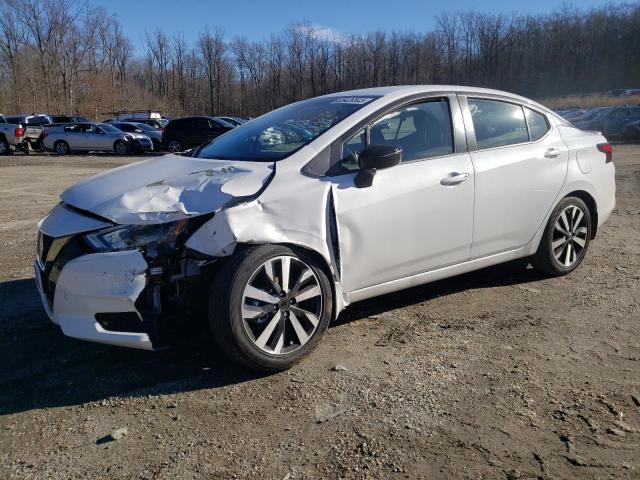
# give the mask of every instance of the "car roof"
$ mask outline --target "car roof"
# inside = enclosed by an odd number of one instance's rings
[[[486,88],[469,86],[432,84],[433,85],[404,85],[368,88],[332,93],[324,96],[326,97],[359,96],[367,96],[386,97],[390,100],[395,99],[400,99],[406,96],[434,93],[454,93],[498,96],[513,100],[519,103],[530,105],[545,111],[561,121],[567,123],[558,114],[547,107],[536,102],[530,99],[519,95],[504,91]]]

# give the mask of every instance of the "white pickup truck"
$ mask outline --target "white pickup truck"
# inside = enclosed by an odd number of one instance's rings
[[[0,114],[0,155],[11,153],[12,149],[21,150],[28,154],[29,147],[39,144],[41,135],[43,131],[42,125],[51,122],[46,116],[42,115],[6,117]]]

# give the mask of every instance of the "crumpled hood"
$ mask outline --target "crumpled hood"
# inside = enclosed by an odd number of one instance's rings
[[[143,224],[162,223],[217,211],[231,200],[255,194],[269,181],[274,170],[273,164],[264,162],[240,162],[192,158],[175,155],[165,155],[161,157],[120,167],[99,174],[77,183],[61,194],[61,200],[71,206],[91,212],[119,224]]]

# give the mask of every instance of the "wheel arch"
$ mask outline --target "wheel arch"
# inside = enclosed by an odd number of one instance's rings
[[[598,226],[598,215],[597,204],[594,198],[591,194],[584,190],[575,190],[566,194],[563,198],[571,197],[575,197],[579,198],[584,201],[587,206],[588,207],[591,219],[592,227],[591,239],[595,238]]]
[[[53,150],[55,151],[57,145],[63,143],[67,145],[67,152],[68,154],[71,150],[70,151],[70,146],[68,142],[66,140],[62,139],[58,138],[60,139],[55,140],[53,144]]]

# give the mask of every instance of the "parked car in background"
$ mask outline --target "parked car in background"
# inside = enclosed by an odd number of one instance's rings
[[[562,117],[569,121],[574,121],[580,118],[587,113],[588,113],[588,110],[584,109],[573,109],[571,110],[565,111],[560,114]]]
[[[30,148],[37,150],[41,150],[42,135],[44,127],[52,124],[52,120],[48,115],[42,114],[33,114],[31,115],[26,114],[22,115],[14,115],[5,117],[7,123],[20,126],[23,130],[22,141],[18,147],[27,154]]]
[[[107,119],[102,123],[126,122],[143,123],[159,130],[162,130],[168,123],[170,119],[163,118],[160,111],[146,110],[132,110],[126,111],[111,112],[115,117]]]
[[[162,145],[163,149],[173,152],[179,152],[200,145],[213,139],[235,128],[213,117],[199,116],[193,117],[186,117],[173,120],[164,128],[162,135]]]
[[[634,120],[636,121],[631,121],[626,124],[622,129],[620,133],[620,139],[626,141],[630,141],[635,142],[640,141],[640,120]]]
[[[219,119],[224,121],[231,125],[236,127],[242,125],[248,121],[246,119],[238,117],[225,117],[217,116],[216,119]]]
[[[241,126],[236,122],[231,122],[220,117],[213,117],[214,119],[222,124],[231,128],[236,128],[237,126]]]
[[[89,120],[83,116],[67,115],[49,115],[49,117],[52,121],[52,124],[63,124],[72,123],[89,122]]]
[[[26,150],[28,147],[24,145],[25,141],[25,129],[21,123],[12,123],[8,122],[4,115],[0,115],[0,155],[11,153],[12,147],[19,150]]]
[[[62,126],[58,126],[45,130],[43,142],[45,149],[53,151],[59,155],[65,155],[75,151],[99,151],[114,152],[121,156],[128,154],[134,145],[132,136],[108,124],[82,123],[73,123]],[[144,143],[152,148],[151,139]]]
[[[589,120],[574,122],[575,126],[581,129],[599,131],[609,139],[620,139],[622,131],[627,124],[640,119],[640,107],[636,106],[625,106],[621,107],[613,107],[600,110],[595,116]]]
[[[615,173],[611,146],[600,133],[579,130],[538,103],[513,94],[483,88],[433,85],[377,88],[332,94],[297,102],[264,115],[193,151],[193,158],[168,155],[104,172],[61,193],[61,202],[38,224],[38,254],[33,266],[44,310],[66,335],[92,341],[151,350],[165,346],[177,329],[187,328],[183,313],[200,306],[219,348],[235,360],[253,368],[274,371],[291,367],[312,351],[337,315],[351,303],[516,259],[525,259],[544,275],[559,276],[575,271],[586,256],[590,243],[615,207]],[[290,125],[302,126],[313,134],[308,137],[281,134],[277,143],[260,140],[288,130]],[[177,123],[181,129],[206,116]]]
[[[6,116],[8,122],[13,123],[21,123],[25,125],[31,125],[36,126],[47,125],[53,123],[53,121],[51,117],[45,114],[24,114],[20,115]]]
[[[134,135],[142,135],[147,137],[152,140],[153,150],[158,151],[162,150],[162,131],[145,124],[136,122],[115,122],[110,124],[126,133]]]
[[[636,88],[632,89],[628,89],[623,92],[620,96],[623,97],[631,96],[640,95],[640,88]]]
[[[158,130],[163,130],[170,121],[167,119],[140,119],[130,118],[119,120],[115,118],[109,118],[102,121],[102,123],[111,124],[118,122],[142,123]]]

